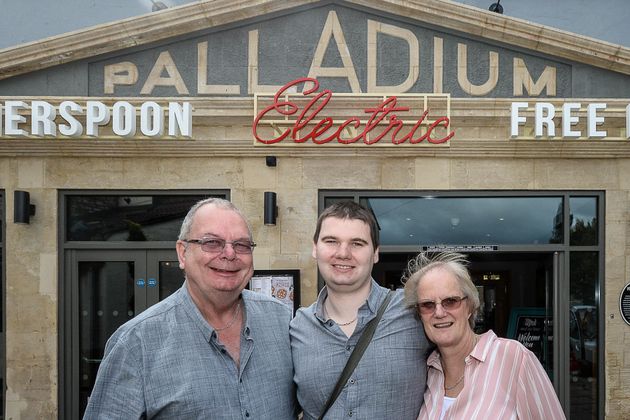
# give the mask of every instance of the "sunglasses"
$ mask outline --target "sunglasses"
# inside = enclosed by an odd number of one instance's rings
[[[422,301],[417,304],[417,308],[419,313],[427,315],[434,313],[439,303],[445,311],[457,310],[461,306],[461,302],[467,298],[467,296],[460,297],[458,296],[453,296],[445,298],[438,302],[430,300]]]

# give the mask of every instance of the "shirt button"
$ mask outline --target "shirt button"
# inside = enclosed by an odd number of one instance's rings
[[[221,353],[224,354],[226,353],[226,350],[225,349],[221,349]]]
[[[246,411],[245,414],[246,417],[249,417],[250,415],[248,411]]]
[[[329,321],[328,324],[328,326],[332,327],[333,326],[333,322],[331,321]]]
[[[349,381],[350,384],[355,384],[356,382],[357,381],[353,378],[352,377]]]
[[[352,349],[352,346],[348,345],[347,347],[346,345],[346,350],[349,351]]]
[[[349,411],[348,414],[349,417],[352,417],[353,415],[353,411]]]

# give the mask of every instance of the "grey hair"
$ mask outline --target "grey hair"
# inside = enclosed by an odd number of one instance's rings
[[[446,269],[454,275],[464,296],[467,298],[467,305],[471,314],[469,322],[471,329],[474,328],[480,305],[479,295],[477,289],[472,281],[470,274],[467,267],[469,263],[466,256],[462,254],[448,251],[450,252],[430,253],[422,252],[409,261],[407,269],[403,277],[403,281],[405,285],[404,291],[406,304],[410,307],[415,307],[418,302],[417,290],[420,282],[425,275],[433,269],[438,268]]]
[[[196,212],[202,207],[206,205],[212,205],[218,208],[232,211],[238,214],[244,221],[247,227],[250,241],[253,241],[252,229],[248,221],[241,211],[232,203],[229,201],[221,198],[211,197],[199,201],[191,207],[184,219],[181,226],[178,238],[180,240],[188,239]]]

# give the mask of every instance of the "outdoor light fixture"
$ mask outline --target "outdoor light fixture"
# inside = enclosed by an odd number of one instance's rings
[[[166,9],[169,7],[161,1],[151,0],[152,4],[152,12],[154,12]]]
[[[264,192],[264,225],[276,225],[276,220],[278,213],[276,192]]]
[[[489,10],[500,14],[503,14],[503,8],[500,4],[500,0],[497,0],[497,2],[490,5]]]
[[[30,220],[30,216],[34,216],[36,208],[34,204],[30,204],[30,193],[26,191],[14,190],[14,223],[23,224],[29,224]]]
[[[277,165],[277,160],[276,156],[266,156],[266,166],[271,167],[276,167]]]

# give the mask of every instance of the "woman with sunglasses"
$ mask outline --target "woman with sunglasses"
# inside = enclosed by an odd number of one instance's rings
[[[460,253],[446,252],[433,255],[422,253],[410,262],[405,277],[405,297],[408,305],[416,309],[423,323],[426,335],[437,347],[427,360],[428,370],[427,388],[424,394],[424,402],[418,420],[481,419],[566,419],[547,374],[534,354],[517,341],[497,337],[492,330],[478,336],[474,331],[475,318],[480,305],[479,296],[468,271],[466,257]]]

